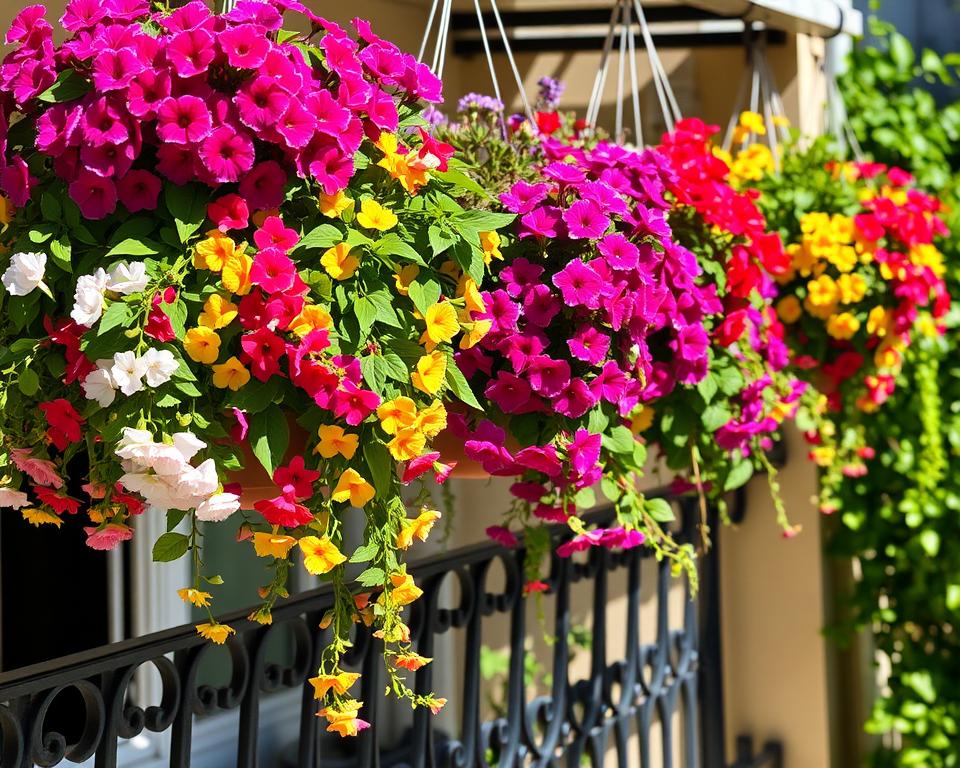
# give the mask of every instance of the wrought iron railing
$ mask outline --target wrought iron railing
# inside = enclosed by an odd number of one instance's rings
[[[553,557],[540,620],[530,620],[529,599],[523,598],[522,550],[506,550],[490,543],[457,550],[410,568],[424,591],[409,620],[417,652],[431,658],[447,633],[458,633],[456,686],[443,691],[456,714],[455,722],[438,720],[425,712],[401,715],[384,697],[379,641],[361,630],[351,653],[350,663],[362,670],[363,717],[374,725],[351,742],[327,742],[307,680],[318,665],[325,632],[318,627],[332,600],[330,589],[302,592],[275,609],[273,626],[264,627],[245,620],[242,612],[224,619],[236,628],[225,653],[197,637],[192,625],[169,630],[0,674],[0,764],[4,768],[92,761],[97,768],[113,768],[118,762],[118,745],[146,733],[165,734],[169,766],[190,767],[195,723],[220,710],[236,710],[236,766],[412,766],[412,767],[639,765],[641,768],[725,768],[716,548],[702,562],[702,592],[692,600],[687,585],[678,586],[666,563],[653,563],[646,547],[618,553],[594,548],[582,561]],[[259,748],[261,703],[280,690],[300,690],[298,742],[289,760],[265,759]],[[509,649],[506,679],[498,706],[490,708],[488,682],[481,676],[484,630],[488,639]],[[749,738],[738,739],[737,761],[729,768],[780,768],[783,756],[775,743],[755,755]],[[575,649],[570,641],[576,611],[591,609],[587,662],[579,673],[570,665]],[[690,541],[700,516],[694,501],[674,498],[681,524],[678,536]],[[160,679],[152,706],[142,701],[137,682],[150,667]],[[216,653],[230,658],[220,682],[205,681],[202,667]],[[613,578],[616,594],[626,599],[624,612],[611,623],[607,608]],[[433,664],[416,672],[415,689],[429,692],[435,686]],[[641,623],[642,604],[655,600],[653,637]],[[386,745],[388,731],[397,731],[395,719],[410,718],[398,744]],[[679,620],[670,611],[671,589],[684,591]],[[534,654],[545,672],[532,681],[528,664]],[[489,638],[489,627],[499,622],[504,636]],[[610,662],[609,647],[624,647],[627,650]],[[653,596],[646,589],[646,575],[656,579]],[[597,523],[609,518],[609,511],[593,515]],[[582,606],[581,591],[588,590],[590,605]]]

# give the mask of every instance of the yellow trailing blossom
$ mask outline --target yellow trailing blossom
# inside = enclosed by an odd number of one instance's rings
[[[333,706],[328,706],[321,710],[317,715],[325,718],[328,722],[327,731],[338,733],[341,737],[354,736],[370,725],[358,717],[362,702],[354,701],[345,701]]]
[[[210,593],[193,588],[182,588],[176,592],[183,602],[190,604],[196,607],[209,607],[212,596]]]
[[[301,338],[306,336],[313,331],[320,329],[330,329],[332,326],[332,319],[330,314],[327,309],[319,305],[313,304],[306,304],[295,318],[290,323],[288,330]]]
[[[407,397],[402,396],[383,402],[377,409],[377,415],[383,430],[390,435],[396,434],[399,430],[413,426],[417,418],[417,411],[415,402]]]
[[[413,427],[399,429],[391,440],[387,443],[387,447],[392,457],[398,461],[408,461],[421,455],[424,451],[426,444],[426,437],[420,430]]]
[[[218,230],[210,230],[205,239],[196,244],[194,254],[194,266],[201,269],[206,269],[217,272],[221,271],[229,258],[244,251],[245,244],[238,245],[232,238]]]
[[[836,281],[837,290],[840,303],[845,304],[851,304],[860,302],[866,294],[867,288],[866,282],[862,276],[858,274],[851,274],[847,273],[839,276]]]
[[[456,310],[450,302],[444,301],[433,304],[428,308],[424,316],[426,328],[420,339],[420,343],[425,344],[428,351],[432,350],[435,346],[441,343],[450,342],[460,331]]]
[[[832,316],[827,319],[826,328],[828,334],[832,337],[839,340],[849,340],[855,336],[860,327],[860,322],[852,313],[844,312]]]
[[[397,225],[398,219],[396,215],[389,209],[371,198],[366,198],[361,203],[361,211],[357,214],[356,219],[357,223],[362,227],[369,229],[374,229],[380,231],[388,231]]]
[[[839,300],[839,294],[836,283],[830,276],[825,274],[807,283],[807,296],[804,302],[805,309],[812,315],[824,320],[833,314]]]
[[[416,388],[430,395],[435,395],[441,390],[446,373],[447,358],[445,354],[437,350],[421,357],[417,362],[416,371],[411,374],[411,381]]]
[[[215,363],[219,355],[221,340],[218,334],[210,327],[198,326],[187,331],[184,337],[183,344],[184,348],[191,360],[205,364],[211,364]]]
[[[354,208],[354,200],[347,195],[342,189],[334,194],[321,193],[318,202],[319,210],[325,217],[337,219],[341,218],[345,212]]]
[[[225,259],[221,275],[222,285],[230,292],[242,296],[248,294],[252,288],[252,283],[250,279],[250,273],[253,263],[252,257],[243,252],[234,252]]]
[[[405,606],[415,601],[422,595],[422,591],[415,583],[413,577],[404,570],[390,574],[390,580],[392,588],[390,590],[390,596],[393,602],[400,606]]]
[[[315,677],[309,679],[310,684],[314,687],[314,698],[319,699],[324,698],[328,693],[332,692],[339,696],[345,695],[348,691],[360,678],[360,673],[342,672],[334,674],[319,674]]]
[[[415,264],[408,264],[401,268],[395,276],[395,283],[397,291],[400,295],[405,296],[409,295],[409,288],[412,282],[419,276],[420,270],[419,266]]]
[[[313,451],[328,459],[341,455],[348,460],[352,459],[356,452],[359,442],[359,438],[357,434],[346,433],[340,425],[321,425],[318,429],[319,442]]]
[[[273,557],[282,559],[286,558],[290,550],[297,542],[295,538],[287,535],[281,534],[261,532],[256,532],[253,536],[253,543],[255,552],[258,557]]]
[[[208,623],[203,623],[196,625],[197,632],[202,637],[219,645],[223,645],[231,634],[235,634],[235,630],[228,625],[217,622],[212,622]]]
[[[323,575],[329,572],[338,565],[346,561],[346,557],[328,537],[304,536],[297,542],[304,556],[304,567],[311,575]]]
[[[503,256],[500,248],[502,241],[498,232],[494,231],[484,231],[479,233],[479,237],[484,260],[485,264],[489,265],[493,259],[502,260]]]
[[[891,313],[882,305],[877,305],[870,310],[867,321],[867,332],[872,336],[876,336],[881,338],[887,335],[892,319]]]
[[[446,428],[447,424],[447,413],[443,404],[438,400],[434,400],[430,405],[423,409],[417,414],[414,425],[419,430],[429,439],[434,437]]]
[[[776,306],[776,311],[779,318],[784,322],[789,324],[797,322],[802,315],[802,308],[799,300],[795,296],[789,295],[779,301]]]
[[[396,546],[403,550],[409,548],[415,539],[422,542],[426,541],[436,521],[440,519],[441,515],[439,511],[424,508],[417,517],[403,522],[396,540]]]
[[[343,502],[349,501],[352,506],[361,508],[375,496],[375,489],[354,469],[348,467],[341,476],[331,495],[332,501]]]
[[[62,518],[51,511],[41,508],[28,507],[23,509],[21,513],[24,520],[37,527],[44,524],[51,524],[58,528],[63,524]]]
[[[198,318],[198,325],[212,329],[221,329],[228,326],[238,317],[238,306],[222,295],[215,293],[209,296],[205,302],[201,313]]]
[[[244,386],[250,381],[251,375],[249,371],[236,356],[232,356],[222,363],[212,366],[213,378],[213,385],[222,389],[228,388],[233,391],[237,391]]]
[[[353,276],[359,266],[359,259],[353,255],[352,248],[349,244],[342,242],[328,249],[321,257],[320,263],[331,277],[336,280],[344,280]]]

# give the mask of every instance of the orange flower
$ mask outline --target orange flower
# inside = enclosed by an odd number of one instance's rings
[[[411,575],[403,571],[389,575],[393,588],[390,593],[394,601],[399,605],[407,605],[415,601],[422,595],[422,591],[415,583]]]
[[[249,371],[236,356],[232,356],[222,363],[212,366],[213,378],[213,385],[219,388],[228,388],[233,391],[237,391],[249,382],[251,375]]]
[[[52,512],[39,508],[24,508],[21,513],[24,520],[37,527],[43,524],[52,524],[59,528],[63,523],[62,519]]]
[[[332,500],[340,502],[350,501],[351,505],[358,508],[362,507],[375,496],[375,489],[355,470],[349,467],[341,476],[331,496]]]
[[[315,329],[329,329],[332,325],[332,319],[328,311],[320,305],[305,305],[301,311],[290,323],[287,330],[303,338]]]
[[[413,652],[409,652],[397,655],[394,659],[394,665],[399,668],[405,669],[411,671],[416,671],[430,663],[434,659],[425,657]]]
[[[211,294],[207,299],[201,313],[198,318],[198,325],[214,329],[219,329],[227,326],[238,316],[238,307],[228,299],[219,294]]]
[[[320,537],[312,536],[305,536],[299,540],[298,544],[304,555],[304,565],[306,570],[313,575],[322,575],[329,572],[338,565],[348,560],[327,536]]]
[[[332,458],[339,454],[348,460],[353,458],[358,447],[358,435],[346,433],[339,425],[321,425],[318,430],[320,441],[314,450],[324,458]]]
[[[206,607],[210,605],[211,594],[206,592],[191,588],[182,588],[176,593],[184,602],[189,603],[197,607]]]
[[[334,194],[321,193],[318,203],[321,213],[328,218],[339,218],[347,211],[353,208],[354,204],[354,200],[350,198],[341,190]]]
[[[243,252],[245,246],[239,246],[228,236],[218,230],[212,230],[207,233],[207,238],[196,245],[194,259],[194,265],[198,268],[206,269],[218,272],[222,270],[229,259],[234,256]]]
[[[384,402],[377,408],[377,415],[386,434],[394,435],[401,429],[413,426],[417,417],[416,406],[413,400],[407,397],[401,396],[392,400]]]
[[[369,727],[369,723],[358,718],[358,714],[363,702],[350,700],[342,702],[337,706],[326,707],[318,712],[318,716],[326,718],[329,724],[326,731],[338,733],[341,737],[354,736],[362,730]]]
[[[408,461],[421,455],[425,447],[425,435],[416,428],[405,428],[397,431],[393,439],[386,444],[391,455],[398,461]]]

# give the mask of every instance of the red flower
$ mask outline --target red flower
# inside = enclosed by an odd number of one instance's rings
[[[536,112],[535,117],[538,129],[544,135],[551,135],[561,128],[561,119],[559,113],[555,112]]]
[[[59,515],[66,513],[75,514],[79,511],[81,501],[63,494],[58,493],[52,489],[41,486],[33,485],[32,488],[34,493],[42,503],[50,507]]]
[[[232,229],[244,229],[248,226],[249,211],[247,202],[237,194],[231,193],[220,197],[207,205],[207,216],[221,232],[226,232]]]
[[[285,351],[285,345],[282,339],[265,327],[260,327],[255,331],[241,337],[241,346],[244,352],[245,362],[249,362],[252,375],[260,381],[266,381],[273,375],[279,371],[279,360]]]
[[[155,293],[152,299],[152,307],[148,315],[147,322],[144,327],[144,333],[152,338],[162,342],[166,342],[174,340],[176,336],[169,317],[161,308],[161,303],[172,303],[176,297],[175,289],[168,288],[162,293]]]
[[[48,425],[46,433],[47,439],[56,446],[58,450],[63,451],[71,444],[81,440],[81,428],[84,420],[69,401],[63,398],[59,398],[48,402],[41,403],[39,407],[43,412]]]
[[[305,469],[303,456],[296,455],[286,467],[277,467],[273,474],[273,482],[280,487],[285,495],[293,496],[295,498],[308,498],[313,495],[312,485],[320,476],[320,472],[313,470]]]
[[[254,507],[264,518],[271,525],[293,528],[306,524],[313,520],[313,516],[308,508],[296,502],[294,498],[285,494],[266,500],[255,502]]]

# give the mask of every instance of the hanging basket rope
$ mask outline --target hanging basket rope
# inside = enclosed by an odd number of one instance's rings
[[[834,74],[828,71],[825,66],[820,67],[826,80],[827,90],[824,114],[824,132],[833,136],[844,154],[849,152],[857,162],[865,161],[866,157],[864,152],[849,121],[849,117],[843,97]]]
[[[447,46],[452,15],[453,0],[433,0],[428,16],[418,56],[418,61],[423,61],[433,37],[433,46],[430,67],[437,76],[442,79],[447,55]],[[522,79],[511,48],[508,35],[499,10],[496,0],[487,0],[496,24],[500,39],[522,103],[524,113],[529,120],[533,121],[533,113],[523,85]],[[502,104],[504,103],[486,25],[480,0],[473,0],[481,37],[482,44],[495,97]]]
[[[723,148],[730,153],[747,145],[761,141],[767,144],[772,154],[775,168],[779,170],[781,145],[789,139],[789,125],[781,96],[767,58],[767,42],[763,27],[752,23],[746,31],[748,66],[741,81],[723,142]],[[743,111],[761,114],[765,128],[763,132],[754,131],[738,132],[737,128]]]
[[[624,109],[626,100],[625,87],[625,70],[629,65],[630,85],[629,97],[632,106],[635,141],[638,146],[643,144],[635,32],[634,25],[638,26],[649,59],[653,82],[666,127],[671,131],[682,115],[662,62],[657,52],[649,26],[639,0],[615,0],[601,56],[600,64],[594,83],[587,109],[586,121],[589,128],[595,131],[606,84],[615,38],[619,35],[617,78],[617,90],[614,134],[617,141],[624,141]]]

